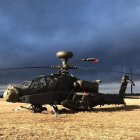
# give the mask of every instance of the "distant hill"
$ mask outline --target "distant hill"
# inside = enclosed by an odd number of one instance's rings
[[[131,96],[140,96],[140,93],[126,93],[126,95]]]

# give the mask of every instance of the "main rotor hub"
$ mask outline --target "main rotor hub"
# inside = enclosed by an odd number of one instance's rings
[[[73,53],[68,51],[60,51],[56,53],[56,55],[60,60],[61,58],[62,65],[60,67],[60,73],[63,74],[68,74],[68,70],[72,68],[73,67],[68,64],[68,60],[73,57]]]

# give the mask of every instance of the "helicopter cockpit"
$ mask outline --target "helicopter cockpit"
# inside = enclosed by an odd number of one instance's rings
[[[46,81],[44,76],[39,76],[41,77],[38,77],[31,81],[31,83],[29,87],[31,89],[38,89],[42,88],[46,86]]]
[[[31,81],[25,81],[20,85],[23,87],[27,88],[31,85]]]

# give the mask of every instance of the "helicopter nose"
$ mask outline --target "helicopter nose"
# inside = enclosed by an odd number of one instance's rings
[[[15,89],[17,88],[11,85],[9,86],[8,87],[5,91],[3,95],[4,100],[10,102],[16,102],[18,99],[18,94],[19,96],[18,91],[19,90]]]

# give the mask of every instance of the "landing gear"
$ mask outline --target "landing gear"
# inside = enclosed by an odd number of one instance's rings
[[[47,111],[47,108],[46,107],[42,107],[42,105],[38,104],[34,105],[30,105],[32,106],[32,111],[35,113],[41,113],[43,111]]]
[[[49,105],[51,106],[54,113],[56,117],[58,117],[59,111],[57,106],[55,105]]]
[[[47,108],[42,106],[41,104],[33,104],[29,107],[20,106],[20,108],[28,109],[29,110],[34,113],[42,113],[43,111],[47,111]],[[58,107],[55,105],[50,105],[52,108],[52,110],[57,117],[59,113]]]
[[[41,113],[43,111],[47,111],[47,108],[42,106],[43,105],[37,104],[32,104],[29,108],[21,106],[19,107],[27,109],[33,112],[34,113]]]

